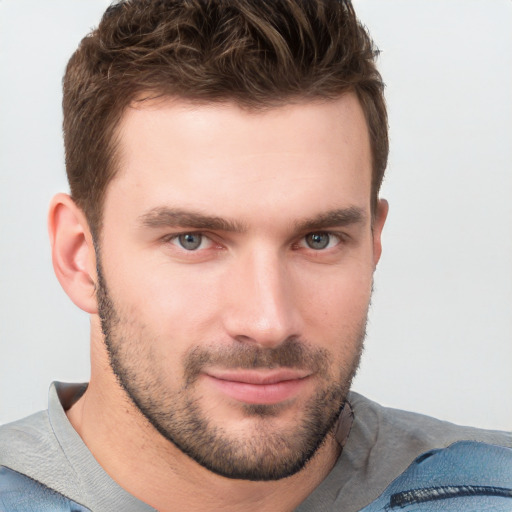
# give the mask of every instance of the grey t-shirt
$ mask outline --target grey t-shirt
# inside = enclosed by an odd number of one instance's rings
[[[317,488],[296,510],[300,512],[341,510],[345,512],[358,511],[376,499],[392,481],[404,471],[418,455],[436,448],[443,448],[459,440],[479,441],[503,446],[512,447],[512,434],[458,426],[421,415],[383,407],[353,392],[348,396],[355,416],[351,432],[338,462],[326,478]],[[144,512],[154,510],[124,490],[105,473],[69,422],[65,412],[83,392],[87,386],[55,383],[50,389],[48,410],[37,413],[25,419],[0,427],[0,465],[28,476],[94,512],[111,512],[115,510],[126,512]]]

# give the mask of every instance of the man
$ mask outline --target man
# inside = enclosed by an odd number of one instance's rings
[[[442,506],[511,508],[511,440],[508,434],[461,428],[417,415],[384,409],[349,390],[361,353],[374,271],[381,254],[381,236],[388,205],[378,195],[388,155],[387,123],[381,78],[374,65],[375,49],[347,2],[260,1],[206,2],[136,0],[117,3],[107,10],[98,29],[84,39],[69,63],[64,81],[64,127],[70,196],[57,194],[50,207],[49,223],[54,268],[61,285],[76,305],[91,315],[91,378],[88,385],[57,385],[50,392],[49,411],[1,428],[0,442],[0,502],[5,510],[272,510],[383,510],[392,507],[428,507],[442,500]]]

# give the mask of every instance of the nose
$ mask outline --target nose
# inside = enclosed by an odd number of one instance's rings
[[[225,306],[223,318],[225,328],[230,337],[241,342],[250,342],[267,347],[274,347],[284,342],[288,338],[301,335],[300,316],[298,306],[298,298],[294,292],[293,280],[290,272],[283,257],[270,250],[251,250],[243,257],[236,258],[230,269],[229,274],[224,281],[223,289]]]

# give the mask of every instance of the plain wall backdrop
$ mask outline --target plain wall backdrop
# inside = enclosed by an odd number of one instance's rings
[[[378,63],[387,85],[391,146],[389,165],[382,195],[390,201],[390,213],[384,233],[384,252],[376,276],[365,355],[353,388],[386,405],[422,412],[455,422],[490,428],[510,429],[512,425],[512,163],[512,6],[511,0],[355,0],[355,8],[382,52]],[[61,135],[60,84],[65,65],[81,38],[96,24],[109,2],[105,0],[0,0],[0,424],[46,407],[47,387],[52,380],[85,381],[89,371],[89,325],[87,315],[77,309],[65,295],[53,274],[46,231],[46,209],[53,193],[67,190]]]

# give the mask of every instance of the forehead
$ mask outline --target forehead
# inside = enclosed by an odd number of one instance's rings
[[[354,205],[365,208],[370,204],[371,157],[368,131],[362,109],[355,95],[347,94],[333,101],[296,103],[262,111],[247,111],[231,103],[198,105],[170,99],[135,104],[126,111],[119,127],[119,171],[107,190],[105,215],[111,201],[120,209],[122,200],[131,201],[131,210],[136,211],[162,206],[190,207],[210,213],[211,209],[222,210],[227,215],[238,217],[256,210],[276,213],[276,204],[290,212],[313,205],[318,209]]]

